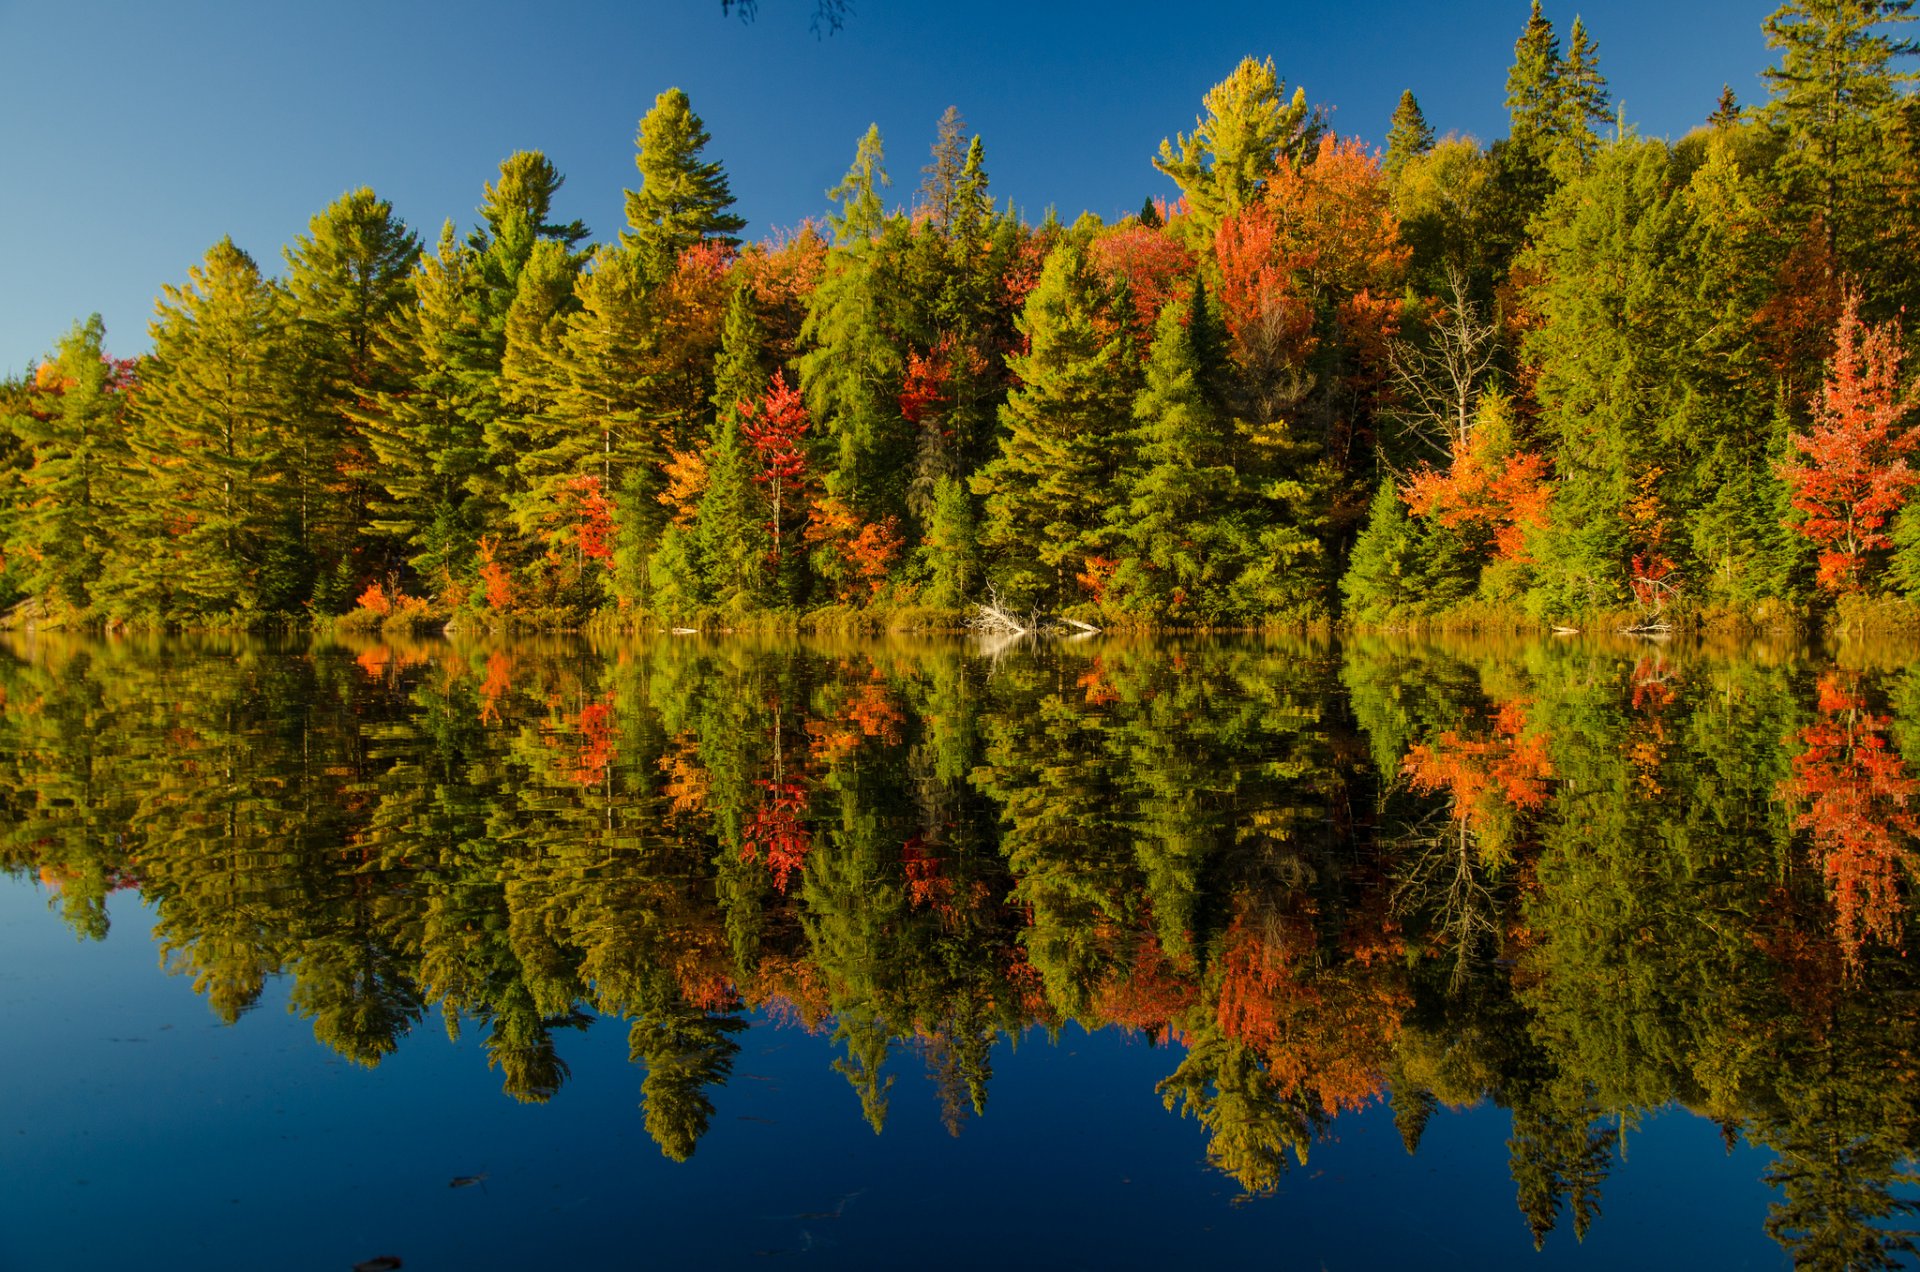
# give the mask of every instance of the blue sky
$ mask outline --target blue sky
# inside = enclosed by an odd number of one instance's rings
[[[819,214],[869,121],[882,127],[897,200],[911,196],[940,111],[955,103],[983,139],[995,194],[1028,212],[1121,214],[1172,188],[1149,165],[1161,138],[1192,127],[1202,94],[1244,55],[1273,56],[1281,75],[1333,110],[1336,129],[1379,142],[1401,89],[1412,87],[1435,126],[1488,138],[1504,132],[1503,80],[1527,0],[1440,4],[1427,0],[1108,2],[1085,0],[861,0],[843,32],[818,41],[807,30],[813,0],[763,0],[753,25],[721,17],[719,0],[555,0],[545,5],[476,0],[456,6],[397,0],[218,2],[211,0],[0,0],[0,162],[0,373],[21,371],[78,318],[101,311],[115,353],[142,352],[154,297],[226,234],[278,273],[281,248],[343,190],[370,184],[430,241],[448,216],[465,228],[500,158],[517,148],[543,149],[569,178],[558,209],[609,239],[621,224],[622,189],[632,184],[635,123],[664,87],[685,88],[714,138],[708,154],[724,162],[751,236]],[[1753,102],[1770,57],[1759,26],[1775,0],[1550,0],[1545,9],[1561,33],[1580,12],[1600,45],[1601,65],[1632,123],[1648,134],[1679,136],[1706,116],[1724,82]]]

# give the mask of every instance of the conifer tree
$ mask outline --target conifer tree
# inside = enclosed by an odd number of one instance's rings
[[[1209,327],[1205,288],[1197,282],[1191,303],[1169,302],[1159,315],[1143,388],[1134,401],[1133,470],[1128,474],[1126,498],[1112,509],[1115,523],[1133,554],[1117,581],[1171,618],[1219,615],[1228,581],[1228,537],[1221,528],[1235,502],[1235,472],[1228,424],[1205,389],[1200,354],[1193,336]]]
[[[1562,85],[1564,65],[1557,36],[1550,21],[1543,15],[1540,0],[1532,0],[1528,23],[1515,45],[1514,60],[1507,77],[1506,104],[1510,118],[1509,141],[1535,154],[1544,155],[1563,132],[1566,117]]]
[[[740,431],[739,404],[754,400],[767,379],[761,360],[761,332],[753,310],[750,289],[742,283],[731,296],[715,380],[716,413],[707,454],[707,486],[700,499],[697,523],[700,563],[705,586],[715,603],[724,607],[743,607],[762,597],[768,547],[752,479],[752,469]]]
[[[1131,374],[1125,324],[1102,323],[1115,304],[1080,246],[1070,241],[1050,255],[1018,325],[1030,342],[1029,351],[1008,363],[1020,382],[1000,411],[1004,431],[999,455],[972,477],[972,489],[984,502],[981,543],[990,555],[988,574],[1015,604],[1071,599],[1071,580],[1109,545],[1104,515],[1111,502],[1122,459],[1120,441],[1130,416]]]
[[[1189,230],[1193,242],[1210,242],[1222,218],[1254,201],[1282,156],[1299,164],[1310,160],[1326,127],[1321,112],[1308,106],[1304,89],[1296,88],[1290,98],[1282,99],[1285,88],[1270,58],[1261,63],[1248,56],[1226,79],[1209,90],[1202,102],[1206,113],[1197,119],[1194,133],[1163,141],[1153,166],[1174,180],[1187,200]]]
[[[968,155],[963,139],[965,123],[957,107],[949,104],[937,123],[936,138],[929,163],[923,169],[923,180],[920,190],[920,205],[933,229],[950,239],[954,232],[964,168]]]
[[[882,139],[877,124],[871,124],[857,145],[854,162],[845,176],[827,195],[839,205],[838,213],[828,213],[828,222],[833,230],[836,244],[843,246],[870,240],[879,234],[886,218],[879,189],[890,185],[890,179],[885,171]]]
[[[1901,87],[1913,77],[1896,66],[1917,50],[1913,41],[1893,36],[1887,28],[1911,21],[1912,0],[1789,0],[1763,22],[1769,45],[1780,52],[1780,63],[1764,72],[1771,94],[1767,115],[1787,143],[1780,169],[1802,224],[1817,216],[1825,234],[1829,257],[1850,264],[1871,237],[1873,216],[1884,207],[1890,161],[1888,138]]]
[[[1436,137],[1411,90],[1404,90],[1393,116],[1387,140],[1388,146],[1382,166],[1390,182],[1397,184],[1410,159],[1432,150]]]
[[[626,192],[625,210],[628,227],[620,238],[637,253],[646,277],[657,286],[669,274],[682,251],[704,240],[715,240],[732,246],[746,221],[728,210],[734,202],[721,163],[700,159],[711,138],[684,92],[674,87],[660,94],[638,128],[636,166],[641,175],[641,189]]]
[[[11,520],[8,556],[25,561],[21,576],[25,588],[51,604],[82,612],[88,608],[118,520],[128,461],[127,422],[128,392],[134,381],[134,364],[108,359],[103,350],[105,325],[97,314],[73,327],[49,360],[37,366],[25,411],[8,422],[29,453],[30,465],[19,477],[20,488]]]
[[[1580,18],[1576,17],[1569,31],[1567,55],[1561,69],[1557,87],[1560,104],[1555,160],[1563,170],[1576,171],[1588,161],[1599,144],[1595,129],[1612,121],[1606,81],[1598,69],[1598,50]]]
[[[224,238],[190,272],[185,287],[166,286],[151,328],[154,352],[143,368],[136,427],[140,480],[121,533],[128,539],[116,553],[116,606],[126,612],[161,618],[292,609],[299,580],[286,566],[285,546],[294,533],[291,483],[283,451],[286,440],[281,421],[286,402],[282,312],[253,259]],[[158,543],[168,547],[157,559],[148,548]]]
[[[379,495],[370,450],[360,428],[347,414],[351,407],[382,392],[401,392],[406,386],[382,357],[382,333],[412,298],[410,276],[419,255],[419,242],[389,204],[364,187],[346,193],[310,221],[309,231],[286,250],[286,293],[294,339],[298,422],[290,453],[295,484],[301,547],[316,571],[315,605],[324,613],[343,610],[363,555],[362,534],[369,529],[370,506]],[[375,550],[374,566],[386,565],[384,545],[365,544]]]
[[[452,592],[472,568],[477,540],[485,529],[473,491],[486,459],[485,420],[498,417],[498,409],[476,409],[476,398],[498,398],[497,384],[489,390],[477,384],[472,361],[476,294],[482,286],[476,253],[458,243],[451,220],[444,225],[436,251],[422,258],[412,277],[414,304],[397,315],[386,336],[387,351],[404,389],[377,391],[366,406],[347,411],[361,426],[376,459],[387,498],[374,509],[373,530],[408,545],[412,570],[437,595]]]

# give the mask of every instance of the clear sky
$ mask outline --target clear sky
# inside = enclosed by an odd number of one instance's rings
[[[632,184],[635,124],[663,88],[682,86],[706,122],[752,236],[820,214],[869,121],[882,128],[897,201],[911,197],[941,110],[954,103],[983,140],[994,193],[1037,218],[1047,207],[1117,216],[1172,188],[1149,164],[1161,138],[1192,127],[1202,94],[1247,54],[1273,57],[1282,76],[1332,111],[1336,130],[1380,142],[1401,89],[1413,88],[1435,128],[1490,138],[1504,133],[1503,82],[1527,0],[1183,0],[971,0],[859,0],[843,32],[818,40],[808,32],[812,0],[763,0],[753,25],[721,16],[719,0],[469,0],[459,5],[390,0],[0,0],[0,374],[23,370],[78,318],[101,311],[114,353],[143,352],[154,297],[226,234],[277,274],[282,247],[343,190],[370,184],[431,242],[448,216],[465,228],[498,161],[516,148],[543,149],[568,177],[557,211],[609,239],[621,225],[622,189]],[[1545,9],[1561,35],[1579,12],[1599,44],[1602,69],[1630,122],[1648,134],[1678,136],[1705,118],[1725,82],[1747,102],[1764,97],[1758,75],[1771,61],[1759,25],[1776,0],[1549,0]]]

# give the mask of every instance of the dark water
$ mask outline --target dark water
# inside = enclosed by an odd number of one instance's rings
[[[1621,643],[1091,641],[993,651],[957,644],[303,644],[39,640],[0,648],[0,1190],[0,1268],[346,1268],[384,1254],[412,1269],[689,1266],[1198,1266],[1868,1266],[1908,1262],[1920,1115],[1920,959],[1908,959],[1908,893],[1920,855],[1920,678],[1901,651],[1717,650]]]

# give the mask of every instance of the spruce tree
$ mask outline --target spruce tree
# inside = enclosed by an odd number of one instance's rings
[[[1898,69],[1899,61],[1916,53],[1914,41],[1893,36],[1888,28],[1911,21],[1912,0],[1789,0],[1764,21],[1769,47],[1779,51],[1780,62],[1763,74],[1771,90],[1768,117],[1787,145],[1779,167],[1789,196],[1803,223],[1817,216],[1823,228],[1829,257],[1858,268],[1873,236],[1875,218],[1885,210],[1892,159],[1889,140],[1902,85],[1912,81],[1912,74]]]
[[[1429,152],[1434,145],[1435,135],[1411,90],[1405,90],[1402,95],[1393,116],[1387,140],[1387,150],[1383,163],[1383,168],[1390,182],[1397,184],[1408,162],[1416,156]]]
[[[1132,470],[1128,473],[1126,498],[1113,509],[1115,523],[1132,555],[1121,579],[1127,590],[1143,596],[1155,611],[1176,619],[1220,617],[1230,565],[1223,524],[1234,506],[1236,479],[1228,424],[1206,391],[1195,329],[1206,330],[1206,292],[1197,285],[1192,303],[1168,302],[1158,317],[1144,385],[1133,402]]]
[[[697,521],[698,556],[704,584],[715,604],[733,608],[750,606],[764,594],[763,580],[768,547],[746,448],[739,429],[738,404],[755,399],[767,381],[761,358],[762,334],[753,309],[751,289],[743,284],[731,296],[715,378],[715,417],[707,450],[707,486],[700,499]]]
[[[1071,578],[1110,545],[1106,521],[1122,459],[1120,443],[1130,417],[1131,357],[1125,347],[1128,324],[1109,321],[1115,304],[1081,246],[1069,240],[1049,257],[1018,325],[1029,341],[1029,351],[1008,360],[1020,384],[1001,409],[1001,453],[971,478],[972,490],[984,500],[981,543],[989,554],[989,575],[1015,604],[1055,603],[1072,598]]]
[[[1606,81],[1598,67],[1598,48],[1588,34],[1582,20],[1576,17],[1569,31],[1567,55],[1561,67],[1558,85],[1560,110],[1554,159],[1563,171],[1578,171],[1592,156],[1599,143],[1596,129],[1612,121]]]
[[[684,92],[674,87],[658,95],[655,105],[640,122],[635,163],[641,175],[641,189],[626,192],[625,209],[629,228],[621,233],[622,241],[637,253],[646,278],[656,285],[669,274],[682,251],[706,239],[733,245],[746,221],[728,210],[734,202],[721,163],[700,159],[711,138]]]

